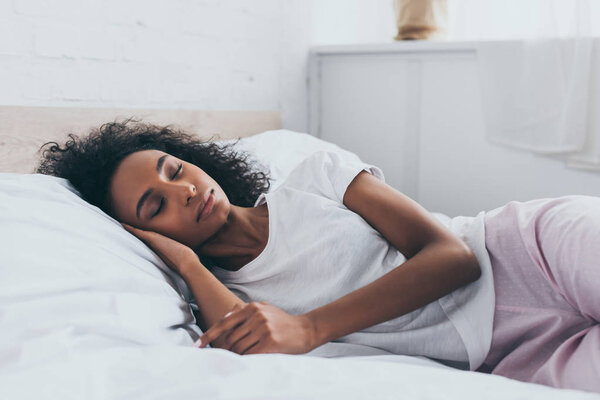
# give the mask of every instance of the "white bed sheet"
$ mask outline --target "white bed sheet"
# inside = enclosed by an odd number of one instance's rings
[[[435,399],[446,398],[478,399],[482,398],[575,399],[600,398],[596,395],[555,389],[473,372],[455,370],[424,358],[393,355],[378,349],[342,343],[327,344],[306,355],[269,354],[242,356],[220,349],[198,349],[191,346],[200,333],[187,302],[189,291],[181,278],[174,273],[147,247],[104,213],[80,199],[66,180],[39,175],[0,174],[0,274],[0,399],[39,398],[82,399],[133,398],[155,399],[170,398],[252,399],[379,398]],[[241,144],[268,165],[275,162],[274,177],[281,179],[308,154],[335,146],[304,134],[287,131],[271,131]],[[335,357],[349,352],[359,357]]]
[[[438,368],[414,364],[410,356],[377,356],[337,359],[277,354],[265,354],[242,356],[220,349],[198,349],[181,346],[125,346],[73,353],[69,357],[43,361],[28,369],[5,371],[0,375],[0,397],[6,399],[24,398],[97,399],[287,399],[431,399],[494,400],[518,399],[537,400],[570,399],[598,399],[597,395],[577,391],[561,390],[474,372]]]

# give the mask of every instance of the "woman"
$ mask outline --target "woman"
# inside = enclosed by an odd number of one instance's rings
[[[68,178],[85,200],[101,208],[147,244],[187,281],[196,300],[198,324],[204,332],[197,346],[210,344],[242,354],[273,353],[303,354],[331,341],[362,344],[401,354],[426,356],[445,364],[558,387],[600,391],[600,291],[596,290],[600,277],[599,258],[600,198],[575,196],[512,203],[475,217],[438,218],[385,183],[380,168],[329,152],[314,153],[296,167],[276,191],[266,193],[270,185],[268,174],[254,171],[245,154],[234,152],[232,146],[202,141],[178,130],[130,121],[106,124],[82,139],[72,135],[63,147],[51,141],[36,172]]]

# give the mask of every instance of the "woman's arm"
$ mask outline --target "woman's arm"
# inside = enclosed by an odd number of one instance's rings
[[[219,347],[225,348],[240,354],[275,353],[304,354],[321,345],[341,337],[402,315],[419,308],[478,278],[480,274],[477,261],[465,250],[454,245],[440,242],[431,244],[422,249],[417,255],[373,282],[332,302],[302,315],[291,315],[265,302],[253,302],[240,307],[227,317],[222,319],[212,326],[201,338],[200,348],[209,343],[219,343]]]
[[[446,243],[434,243],[422,249],[417,255],[373,282],[330,303],[304,314],[311,321],[314,328],[314,342],[310,345],[314,348],[343,336],[395,318],[420,308],[466,284],[475,281],[480,276],[477,261],[464,251]]]
[[[307,352],[323,344],[349,334],[408,313],[442,297],[460,287],[478,279],[481,273],[478,261],[471,249],[416,202],[366,172],[360,172],[345,191],[343,202],[350,210],[358,213],[393,245],[406,256],[407,261],[373,282],[330,303],[302,315],[294,316],[265,303],[250,303],[217,323],[202,336],[202,344],[210,343],[228,332],[229,336],[226,341],[230,349],[241,354],[280,352],[296,354]]]
[[[371,283],[331,303],[305,314],[312,321],[316,331],[317,346],[348,334],[408,313],[442,297],[460,287],[478,279],[481,273],[478,261],[471,249],[437,220],[419,204],[367,172],[363,171],[355,177],[346,190],[343,201],[347,208],[361,215],[373,228],[377,230],[408,259],[404,264]]]
[[[179,272],[190,288],[196,300],[201,316],[198,320],[201,329],[205,332],[218,321],[222,319],[224,315],[233,309],[236,304],[242,306],[246,304],[234,294],[209,271],[196,257],[196,260],[192,259],[186,262],[179,268]]]
[[[237,305],[242,306],[246,304],[235,295],[212,274],[200,261],[198,257],[191,248],[170,238],[156,232],[141,230],[122,222],[123,227],[153,249],[170,268],[178,272],[184,279],[190,288],[196,300],[199,310],[196,314],[200,328],[205,332],[218,321],[220,320]],[[215,347],[223,347],[223,339],[215,340]]]

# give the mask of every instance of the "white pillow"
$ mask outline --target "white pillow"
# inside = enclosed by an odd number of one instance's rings
[[[185,285],[147,246],[123,229],[120,224],[96,207],[84,202],[66,179],[36,174],[1,173],[0,178],[0,241],[2,248],[0,291],[1,295],[0,312],[3,327],[0,331],[0,351],[4,362],[21,364],[40,359],[51,358],[84,348],[92,343],[94,347],[130,344],[191,344],[200,333],[184,297]]]
[[[0,314],[3,328],[0,332],[0,354],[7,365],[22,364],[65,355],[73,351],[118,345],[172,344],[191,345],[201,334],[190,308],[191,293],[182,279],[167,267],[161,259],[142,242],[122,228],[119,223],[96,207],[82,200],[69,182],[65,179],[37,174],[0,173],[0,241],[2,248],[0,291],[1,295]],[[272,191],[292,169],[308,155],[319,150],[345,151],[337,146],[306,134],[281,130],[267,132],[244,139],[239,144],[240,149],[252,152],[257,159],[270,169],[275,180]]]
[[[333,143],[328,142],[306,133],[301,133],[288,130],[273,130],[241,139],[236,148],[247,151],[255,156],[258,161],[266,166],[270,169],[272,179],[272,183],[269,192],[275,190],[283,181],[295,167],[307,157],[318,151],[329,151],[351,157],[358,157],[356,154],[344,149]],[[224,140],[223,143],[230,143],[235,140]]]

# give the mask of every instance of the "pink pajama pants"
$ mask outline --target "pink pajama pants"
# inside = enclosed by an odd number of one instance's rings
[[[477,371],[496,374],[519,380],[563,388],[600,392],[600,197],[574,195],[521,202],[513,202],[488,212],[485,218],[486,244],[492,263],[496,301],[491,348],[483,364]]]

